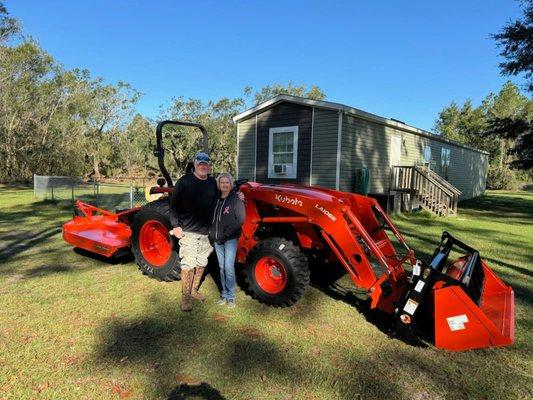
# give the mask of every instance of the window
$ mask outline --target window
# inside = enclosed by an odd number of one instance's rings
[[[441,165],[442,175],[447,181],[448,179],[448,171],[450,163],[450,149],[448,148],[443,147],[441,150]]]
[[[431,147],[428,145],[426,145],[424,151],[424,165],[429,168],[431,167]]]
[[[298,126],[293,126],[289,127],[285,127],[269,128],[269,139],[268,178],[280,178],[295,179],[297,175],[297,152],[298,130]]]

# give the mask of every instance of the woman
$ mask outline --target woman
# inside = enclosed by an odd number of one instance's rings
[[[224,305],[227,304],[229,308],[235,308],[235,290],[236,284],[234,263],[239,239],[241,232],[241,227],[245,219],[245,208],[243,202],[235,192],[232,192],[233,184],[233,177],[228,173],[221,173],[216,180],[221,194],[217,201],[210,230],[210,236],[216,245],[214,245],[220,269],[221,285],[222,289],[221,298],[216,304]]]

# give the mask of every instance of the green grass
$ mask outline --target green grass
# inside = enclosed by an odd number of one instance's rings
[[[487,196],[462,204],[458,218],[430,218],[421,215],[395,216],[395,221],[418,254],[429,255],[439,240],[442,230],[447,230],[480,251],[499,276],[514,287],[516,298],[516,343],[511,347],[453,353],[430,347],[415,347],[387,336],[378,322],[362,313],[354,300],[356,292],[345,276],[332,288],[312,287],[300,302],[290,309],[273,309],[259,304],[239,291],[237,308],[232,310],[212,304],[218,297],[215,283],[208,276],[202,288],[209,300],[186,315],[179,311],[180,283],[159,283],[140,274],[134,263],[114,265],[76,253],[61,240],[60,225],[71,217],[72,209],[60,203],[35,201],[29,188],[1,187],[0,195],[0,399],[166,399],[171,392],[203,393],[195,398],[234,399],[354,399],[358,398],[455,399],[532,398],[532,318],[533,194],[526,192],[489,192]]]

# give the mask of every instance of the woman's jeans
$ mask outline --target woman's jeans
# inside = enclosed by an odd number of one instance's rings
[[[220,269],[221,285],[222,289],[221,298],[228,300],[235,300],[235,286],[236,288],[235,270],[234,266],[238,242],[238,239],[231,239],[221,244],[215,243],[215,249]]]

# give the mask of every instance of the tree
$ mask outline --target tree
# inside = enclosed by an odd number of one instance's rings
[[[20,32],[20,23],[15,19],[8,16],[9,15],[3,3],[0,0],[0,45],[1,45]]]
[[[153,122],[139,114],[136,114],[124,130],[119,132],[118,149],[117,159],[122,163],[122,167],[125,173],[129,176],[148,176],[150,172],[158,171],[157,161],[153,154],[153,150],[155,143],[155,125]]]
[[[454,101],[440,112],[434,126],[434,131],[446,138],[487,151],[491,154],[491,162],[496,162],[502,165],[508,162],[506,158],[511,144],[508,138],[494,135],[491,141],[486,140],[485,132],[489,129],[489,122],[498,119],[510,118],[514,120],[518,118],[529,119],[533,116],[533,102],[520,93],[519,88],[510,82],[506,82],[498,94],[491,93],[484,99],[479,107],[473,107],[471,100],[467,100],[461,107]]]
[[[505,25],[501,32],[491,36],[497,41],[497,46],[502,48],[500,55],[504,57],[507,61],[500,63],[501,72],[506,75],[517,75],[523,73],[527,81],[527,89],[533,93],[533,0],[523,0],[522,2],[524,15],[522,19],[518,19]]]
[[[231,118],[244,108],[244,100],[240,98],[234,99],[223,98],[217,101],[204,102],[198,99],[185,99],[181,97],[173,100],[173,104],[158,119],[174,119],[201,123],[205,126],[209,134],[209,152],[215,168],[219,171],[235,172],[236,143],[237,137],[236,127]],[[189,161],[193,159],[195,153],[202,148],[202,136],[198,129],[183,127],[170,126],[164,129],[164,145],[174,162],[166,166],[173,175],[181,175]]]
[[[524,118],[513,119],[509,117],[490,120],[489,125],[489,129],[485,132],[485,136],[490,137],[494,137],[502,139],[512,140],[513,144],[507,151],[508,155],[514,156],[514,160],[509,163],[513,168],[526,170],[533,167],[533,124],[531,120],[527,122]]]
[[[444,108],[439,114],[438,118],[435,123],[434,127],[434,131],[440,135],[448,139],[463,143],[465,140],[463,133],[460,130],[460,125],[461,111],[456,102],[452,101],[450,105]]]
[[[484,149],[486,145],[481,139],[480,133],[486,128],[486,122],[484,106],[474,108],[469,98],[460,108],[455,101],[454,101],[440,112],[434,126],[434,131],[444,137],[457,142]]]
[[[140,97],[140,93],[133,89],[129,84],[119,81],[117,85],[105,84],[102,78],[98,78],[88,82],[88,101],[83,118],[87,126],[86,136],[89,141],[85,152],[92,162],[94,178],[99,179],[101,175],[100,167],[103,163],[111,161],[107,158],[111,155],[112,142],[116,142],[118,138],[118,132],[124,127],[124,123],[131,115],[133,111],[133,107],[137,102]]]
[[[259,104],[280,94],[285,94],[308,98],[315,100],[324,100],[326,97],[325,93],[317,86],[312,86],[308,88],[306,85],[296,85],[290,82],[286,85],[284,85],[277,83],[265,86],[253,94],[253,88],[249,86],[245,87],[244,92],[245,96],[253,99],[253,105]]]
[[[489,152],[489,173],[487,181],[488,188],[511,188],[515,173],[509,168],[522,169],[530,168],[531,148],[532,143],[531,132],[531,122],[533,118],[533,102],[521,93],[518,87],[510,82],[506,82],[497,94],[491,93],[484,99],[479,107],[474,107],[469,99],[460,107],[454,101],[440,112],[434,128],[435,132],[445,137]]]
[[[520,134],[509,132],[505,134],[495,134],[504,127],[511,128],[516,127],[527,123],[533,116],[531,109],[532,101],[522,94],[517,86],[508,81],[504,85],[497,95],[491,94],[486,98],[484,102],[486,109],[487,129],[481,135],[485,138],[490,136],[493,142],[499,143],[499,150],[492,154],[493,163],[497,163],[500,169],[512,164],[513,150],[516,140]],[[509,123],[509,121],[522,121],[517,124]]]

